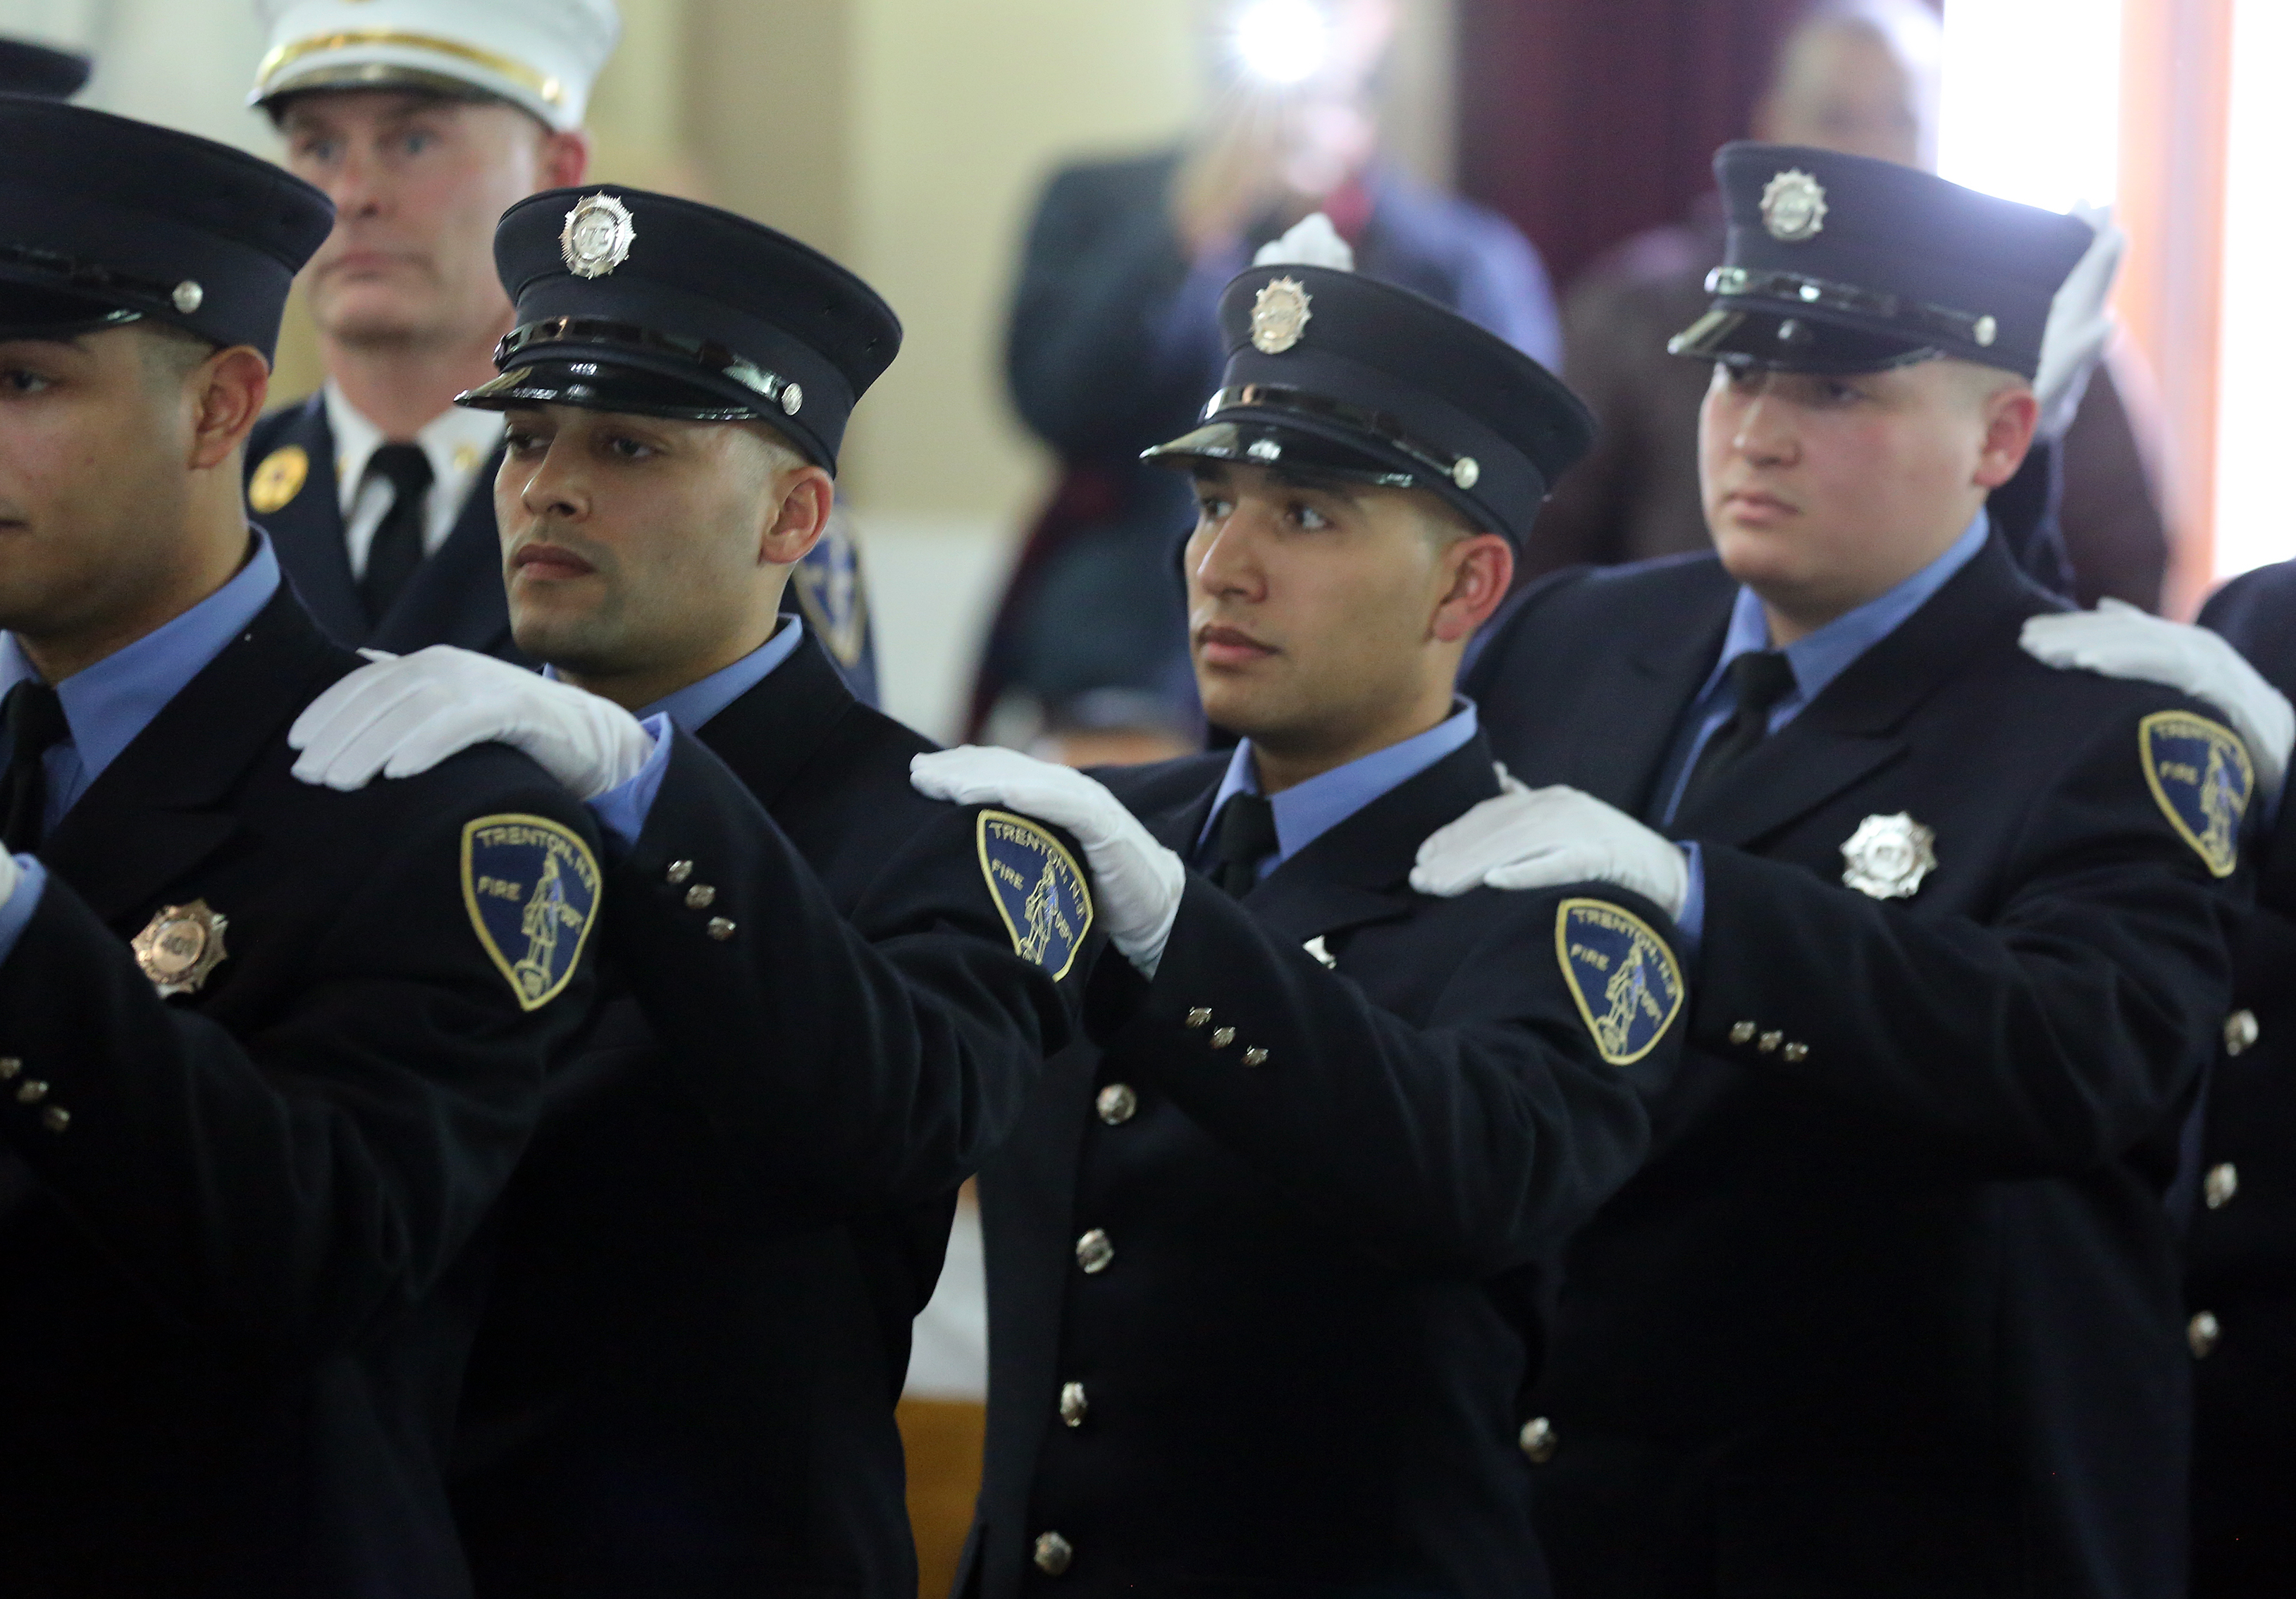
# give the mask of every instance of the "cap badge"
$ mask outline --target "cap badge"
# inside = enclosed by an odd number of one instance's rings
[[[589,280],[609,275],[627,259],[635,236],[634,220],[628,209],[615,197],[599,193],[581,200],[568,212],[561,238],[562,256],[570,273]]]
[[[1827,210],[1824,188],[1811,175],[1795,168],[1776,174],[1764,188],[1759,206],[1766,230],[1775,238],[1786,242],[1802,242],[1821,233]]]
[[[228,920],[201,899],[184,905],[162,907],[130,944],[139,967],[162,998],[197,992],[226,955],[224,939]]]
[[[258,515],[269,515],[283,508],[297,496],[308,479],[310,459],[304,447],[289,444],[266,456],[251,474],[248,487],[249,508]]]
[[[1913,820],[1908,813],[1890,816],[1868,816],[1841,847],[1845,865],[1843,884],[1877,899],[1910,898],[1918,890],[1928,873],[1938,866],[1933,830]]]
[[[1306,325],[1311,319],[1311,298],[1301,282],[1287,276],[1272,280],[1258,292],[1251,316],[1251,340],[1255,348],[1266,355],[1286,353],[1300,342]]]

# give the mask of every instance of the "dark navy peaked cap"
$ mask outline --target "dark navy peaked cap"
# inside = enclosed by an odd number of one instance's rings
[[[1424,489],[1441,496],[1474,525],[1503,535],[1520,547],[1554,480],[1590,447],[1595,425],[1585,406],[1557,377],[1504,340],[1420,294],[1343,270],[1294,264],[1256,266],[1229,283],[1219,312],[1230,354],[1220,390],[1207,405],[1199,428],[1143,455],[1183,465],[1205,459],[1328,473],[1389,487]]]
[[[2078,218],[1988,195],[1895,163],[1808,148],[1741,142],[1724,146],[1714,163],[1728,218],[1726,260],[1707,280],[1714,306],[1668,347],[1682,357],[1787,370],[1843,373],[1871,371],[1944,355],[2034,377],[2053,297],[2094,241],[2093,231]]]
[[[332,231],[334,208],[324,194],[266,161],[204,138],[60,102],[0,95],[0,335],[63,336],[146,317],[185,329],[220,346],[249,345],[271,357],[292,277]]]
[[[600,410],[707,421],[766,421],[816,464],[832,472],[851,409],[898,352],[902,331],[896,315],[865,283],[817,250],[773,229],[716,208],[644,191],[608,185],[544,192],[511,208],[497,227],[497,269],[516,307],[516,327],[496,351],[500,376],[459,399],[479,409],[554,403]]]
[[[86,54],[36,45],[28,41],[0,37],[0,93],[57,100],[67,99],[85,86],[91,73],[92,63]]]

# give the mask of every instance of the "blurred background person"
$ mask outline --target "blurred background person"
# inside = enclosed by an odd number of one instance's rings
[[[93,68],[89,58],[79,53],[53,48],[28,41],[0,36],[0,93],[50,99],[69,99],[84,86]]]
[[[1139,451],[1190,426],[1218,383],[1222,357],[1216,312],[1218,291],[1258,250],[1315,210],[1328,213],[1364,275],[1407,286],[1446,304],[1543,361],[1558,357],[1560,334],[1544,266],[1521,233],[1497,215],[1421,184],[1383,157],[1375,96],[1406,0],[1226,0],[1205,12],[1218,96],[1209,118],[1180,144],[1143,157],[1069,166],[1046,186],[1029,231],[1009,326],[1006,368],[1013,402],[1029,428],[1059,455],[1059,481],[1029,536],[995,619],[974,698],[975,731],[998,742],[1026,742],[1045,734],[1045,752],[1075,760],[1144,760],[1196,747],[1201,724],[1187,660],[1177,548],[1193,512],[1186,483],[1137,462]]]
[[[1580,562],[1620,562],[1707,547],[1695,461],[1696,417],[1708,384],[1705,368],[1669,356],[1667,337],[1696,318],[1707,302],[1704,277],[1722,258],[1723,219],[1717,198],[1707,194],[1680,224],[1641,233],[1603,255],[1574,283],[1565,305],[1566,377],[1599,414],[1602,429],[1595,452],[1561,482],[1525,564],[1532,572]],[[2114,353],[2095,367],[2054,449],[2037,449],[2018,478],[1997,493],[1990,506],[2030,575],[2088,606],[2108,595],[2157,611],[2170,551],[2157,480],[2157,449],[2141,447],[2112,367],[2127,356]],[[1937,10],[1920,0],[1823,0],[1805,11],[1777,48],[1767,92],[1752,116],[1752,136],[1767,143],[1813,146],[1936,170],[1943,38]]]

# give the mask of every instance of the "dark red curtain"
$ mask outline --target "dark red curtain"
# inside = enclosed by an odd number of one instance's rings
[[[1711,184],[1710,161],[1718,145],[1744,134],[1749,115],[1763,90],[1776,40],[1808,0],[1459,0],[1460,185],[1465,193],[1514,218],[1542,252],[1558,283],[1566,284],[1601,250],[1643,229],[1677,220]]]

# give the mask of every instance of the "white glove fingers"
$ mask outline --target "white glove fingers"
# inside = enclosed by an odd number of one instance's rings
[[[432,718],[452,708],[438,695],[427,692],[406,695],[382,705],[336,743],[325,767],[324,780],[329,786],[345,789],[359,788],[383,772],[399,744]]]
[[[499,719],[477,708],[450,706],[438,709],[413,722],[388,751],[382,772],[387,778],[401,779],[426,772],[451,757],[479,743],[500,740],[504,732]],[[557,763],[542,761],[546,769],[558,770]]]

